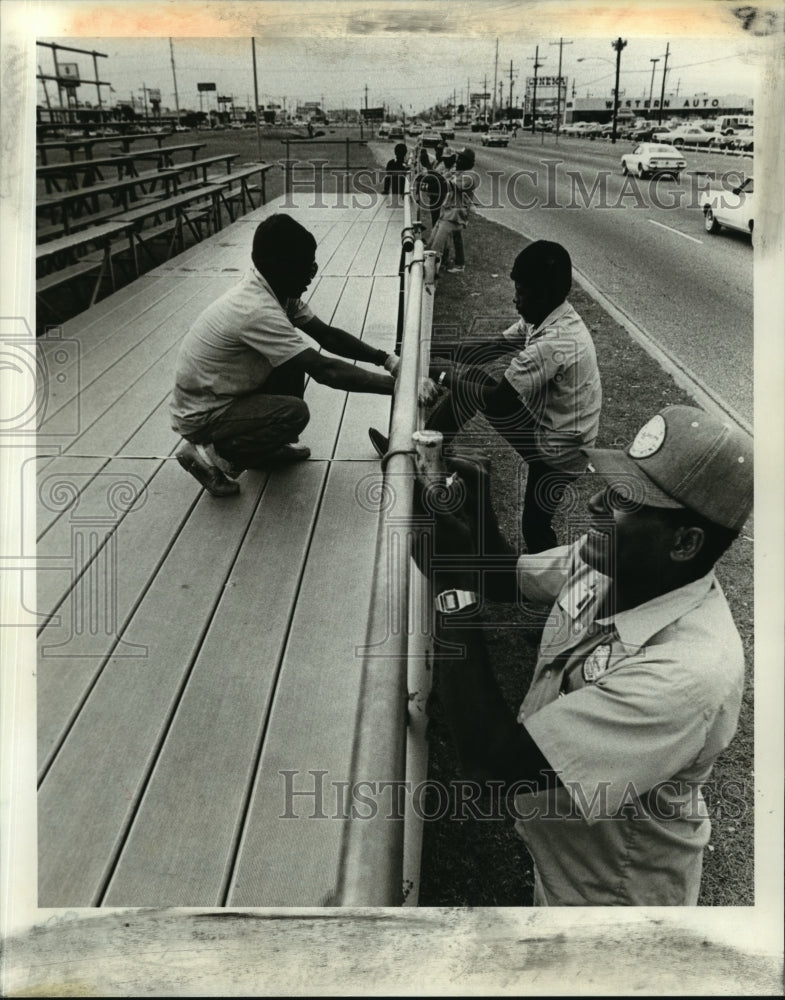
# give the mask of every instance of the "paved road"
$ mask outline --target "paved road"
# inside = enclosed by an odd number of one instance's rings
[[[752,159],[724,158],[718,155],[686,153],[687,169],[678,183],[667,177],[641,181],[621,174],[619,157],[633,146],[561,139],[557,147],[552,136],[541,145],[539,137],[520,136],[505,149],[481,148],[478,135],[457,136],[456,146],[468,142],[477,150],[477,169],[482,178],[478,210],[488,218],[508,226],[528,237],[558,240],[570,250],[576,268],[651,337],[690,370],[743,418],[752,423],[753,391],[753,258],[749,237],[724,231],[718,236],[704,232],[698,192],[710,186],[695,170],[752,172]]]

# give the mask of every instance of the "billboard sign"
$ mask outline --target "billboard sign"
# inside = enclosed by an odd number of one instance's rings
[[[378,107],[374,108],[361,108],[361,114],[364,120],[369,121],[383,121],[384,117],[384,107]]]
[[[197,88],[199,92],[208,91],[214,91],[217,89],[215,83],[201,82],[197,84]]]
[[[147,91],[150,101],[154,103],[160,103],[161,99],[161,93],[160,89],[156,88],[148,88],[148,91]]]
[[[58,63],[58,81],[61,86],[68,87],[76,87],[80,86],[80,80],[79,67],[77,63]]]

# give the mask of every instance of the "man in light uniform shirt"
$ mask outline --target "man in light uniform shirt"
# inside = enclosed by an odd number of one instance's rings
[[[514,571],[454,569],[457,553],[483,559],[477,540],[483,513],[470,502],[452,513],[437,515],[433,562],[429,565],[437,606],[436,638],[465,650],[440,665],[439,694],[467,776],[506,782],[518,829],[535,863],[535,903],[542,905],[695,905],[699,893],[703,853],[711,828],[700,788],[709,778],[713,763],[735,734],[741,701],[744,665],[741,641],[713,567],[750,516],[753,494],[752,442],[746,435],[692,406],[665,408],[641,429],[627,451],[588,449],[588,458],[607,485],[589,500],[590,529],[572,545],[518,558]],[[552,604],[532,682],[516,718],[507,708],[488,663],[479,612],[483,599],[510,599]]]

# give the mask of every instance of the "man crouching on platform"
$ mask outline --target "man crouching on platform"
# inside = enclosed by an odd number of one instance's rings
[[[306,373],[322,384],[344,391],[392,395],[400,359],[320,320],[300,298],[316,274],[316,241],[310,232],[286,214],[273,214],[258,225],[252,245],[252,266],[240,282],[211,304],[196,320],[180,346],[171,405],[172,427],[185,439],[175,458],[216,498],[238,493],[236,478],[245,469],[306,460],[310,450],[296,442],[310,419],[309,408],[303,400]],[[374,373],[316,350],[304,333],[331,354],[384,367],[385,373]]]

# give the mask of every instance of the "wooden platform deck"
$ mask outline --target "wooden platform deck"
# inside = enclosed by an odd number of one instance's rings
[[[388,397],[349,395],[310,382],[305,393],[313,417],[301,440],[312,449],[312,461],[282,470],[244,473],[239,496],[216,501],[172,459],[179,440],[169,427],[168,400],[178,343],[199,311],[234,283],[249,264],[252,233],[259,220],[277,209],[291,212],[317,238],[319,274],[308,296],[316,314],[388,350],[394,349],[399,302],[402,211],[380,203],[371,208],[308,207],[303,197],[294,209],[270,202],[93,307],[38,342],[48,377],[37,467],[38,602],[39,906],[308,906],[329,904],[335,889],[342,826],[335,782],[345,781],[354,731],[361,649],[366,640],[367,615],[378,526],[379,465],[367,439],[367,426],[387,427]],[[287,783],[295,792],[324,787],[322,807],[311,794],[285,798]]]

